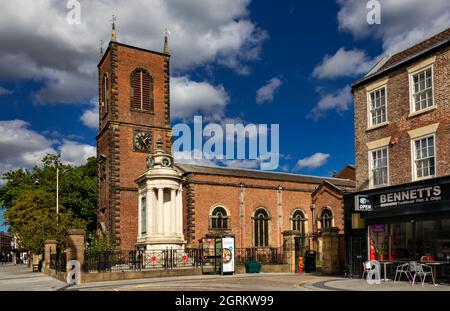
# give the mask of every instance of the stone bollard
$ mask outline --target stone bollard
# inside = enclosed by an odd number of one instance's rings
[[[44,260],[44,267],[47,269],[51,268],[50,267],[51,254],[56,254],[57,250],[56,251],[57,245],[57,241],[55,240],[47,240],[43,243],[45,243]]]

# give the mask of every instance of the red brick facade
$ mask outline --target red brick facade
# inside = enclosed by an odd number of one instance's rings
[[[97,137],[97,152],[99,160],[99,216],[100,228],[113,235],[122,249],[133,249],[136,238],[137,226],[137,186],[134,179],[146,169],[145,163],[146,153],[133,151],[133,131],[138,130],[150,131],[153,135],[153,151],[156,147],[156,140],[159,134],[164,139],[164,149],[170,150],[171,146],[169,103],[169,55],[141,49],[115,42],[111,42],[98,66],[99,74],[99,102],[105,101],[102,97],[103,78],[106,74],[108,78],[107,100],[108,108],[100,105],[99,112],[99,119],[100,131]],[[131,75],[138,67],[147,70],[153,79],[153,112],[139,112],[132,109],[131,104]]]
[[[355,105],[355,142],[357,191],[370,188],[369,175],[369,149],[370,143],[384,138],[389,140],[388,149],[389,173],[389,185],[394,185],[408,183],[414,181],[412,157],[412,139],[408,131],[422,128],[429,125],[439,124],[435,133],[436,167],[436,177],[450,175],[450,151],[449,147],[450,137],[450,48],[448,44],[439,48],[431,49],[438,43],[437,39],[449,41],[450,35],[450,30],[448,29],[438,35],[392,57],[373,76],[356,83],[353,88]],[[410,75],[412,71],[432,66],[433,74],[433,85],[434,107],[425,110],[421,113],[412,113],[410,108],[411,94]],[[386,85],[387,121],[383,126],[372,129],[368,128],[368,89],[379,82]],[[411,51],[423,54],[411,59],[405,59],[411,56]]]
[[[97,139],[97,152],[99,160],[99,228],[108,234],[114,236],[121,249],[134,249],[137,236],[137,222],[138,198],[136,178],[146,170],[146,153],[133,151],[133,130],[150,130],[153,134],[153,144],[159,134],[164,140],[165,149],[170,151],[171,145],[169,82],[169,55],[128,46],[117,42],[111,42],[98,67],[99,73],[100,129]],[[184,171],[183,165],[178,165],[184,178],[183,185],[183,214],[185,238],[189,245],[197,245],[199,239],[209,232],[211,223],[210,216],[214,207],[220,206],[225,209],[229,218],[229,231],[235,234],[237,247],[254,247],[254,213],[259,207],[268,212],[268,244],[264,246],[277,247],[283,246],[282,231],[292,230],[292,213],[298,209],[302,210],[306,219],[305,233],[311,233],[320,226],[316,225],[320,212],[325,208],[331,209],[333,216],[333,225],[338,227],[342,232],[342,201],[341,192],[353,187],[352,174],[351,169],[344,170],[342,179],[329,179],[329,183],[323,184],[325,178],[287,174],[275,174],[246,170],[237,171],[224,169],[219,173],[201,173],[201,167],[192,166],[190,170]],[[131,110],[131,74],[138,68],[143,68],[149,72],[153,79],[153,113],[139,112]],[[102,98],[105,73],[108,77],[107,102]],[[313,203],[316,208],[313,216],[311,207]],[[108,103],[108,109],[101,105],[104,101]]]

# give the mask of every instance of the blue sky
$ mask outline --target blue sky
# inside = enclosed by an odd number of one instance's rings
[[[366,18],[368,1],[357,0],[287,1],[252,1],[248,0],[186,1],[138,0],[80,1],[80,24],[69,24],[66,19],[68,1],[36,1],[20,0],[4,3],[0,16],[0,173],[19,167],[31,168],[47,152],[60,152],[64,163],[80,164],[95,153],[97,104],[97,65],[100,40],[108,42],[110,35],[110,20],[113,13],[118,15],[117,28],[119,42],[161,51],[165,27],[170,30],[171,72],[172,123],[184,122],[191,123],[194,115],[201,115],[207,120],[220,123],[233,122],[280,125],[280,171],[329,176],[334,170],[338,171],[349,163],[354,163],[353,106],[349,85],[362,76],[384,55],[400,50],[449,27],[450,6],[448,1],[386,0],[381,3],[381,25],[368,25]],[[257,161],[239,161],[217,162],[211,164],[258,168]]]

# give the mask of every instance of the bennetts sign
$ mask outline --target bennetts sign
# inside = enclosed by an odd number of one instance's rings
[[[355,197],[355,211],[370,211],[381,208],[392,207],[407,205],[431,204],[434,202],[438,202],[450,200],[450,183],[445,183],[445,184],[425,186],[421,185],[415,188],[399,189],[393,189],[380,194],[379,190],[377,194],[357,195]]]
[[[377,202],[380,207],[393,206],[399,205],[420,203],[432,201],[438,201],[442,199],[442,193],[441,185],[436,186],[424,187],[419,188],[393,192],[384,194],[377,195],[378,199]]]

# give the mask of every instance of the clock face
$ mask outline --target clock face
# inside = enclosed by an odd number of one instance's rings
[[[133,144],[135,150],[138,151],[144,152],[148,152],[151,150],[152,142],[152,136],[151,132],[135,131],[134,135]]]

